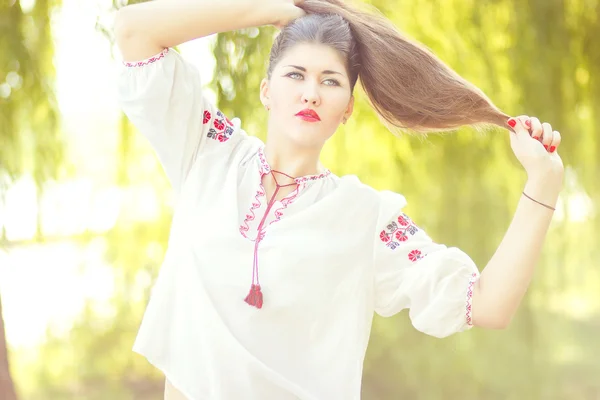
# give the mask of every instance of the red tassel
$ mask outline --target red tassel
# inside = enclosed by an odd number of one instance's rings
[[[263,304],[263,294],[262,294],[260,285],[256,284],[252,284],[251,287],[249,294],[246,297],[244,301],[250,305],[255,307],[259,309],[261,309]]]

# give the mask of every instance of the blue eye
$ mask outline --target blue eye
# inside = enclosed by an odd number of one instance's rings
[[[295,72],[291,72],[287,74],[284,76],[295,80],[299,80],[304,78],[304,77],[301,73]],[[340,82],[338,80],[332,79],[327,79],[322,82],[327,86],[341,86]]]

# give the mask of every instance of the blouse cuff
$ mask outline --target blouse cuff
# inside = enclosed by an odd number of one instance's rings
[[[156,62],[166,57],[166,56],[170,50],[169,48],[166,48],[159,53],[153,56],[143,60],[137,61],[123,61],[123,65],[126,67],[142,67]]]
[[[474,285],[478,281],[479,277],[479,273],[473,273],[470,278],[467,290],[466,301],[466,317],[467,329],[473,328],[472,311],[472,301]]]

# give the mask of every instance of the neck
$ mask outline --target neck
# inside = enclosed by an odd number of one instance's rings
[[[314,175],[322,173],[325,169],[320,165],[319,160],[321,149],[320,147],[312,147],[302,146],[292,142],[285,138],[277,137],[279,138],[268,137],[265,148],[265,156],[272,169],[284,173],[293,177],[299,177],[309,175]]]

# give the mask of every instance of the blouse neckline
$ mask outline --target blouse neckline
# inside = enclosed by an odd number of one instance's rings
[[[327,168],[325,171],[319,174],[307,175],[294,178],[295,183],[299,184],[303,183],[312,182],[323,179],[329,176],[332,172]],[[271,172],[272,168],[267,161],[264,152],[264,146],[261,146],[258,151],[258,156],[260,161],[261,167],[261,175],[265,175]]]

